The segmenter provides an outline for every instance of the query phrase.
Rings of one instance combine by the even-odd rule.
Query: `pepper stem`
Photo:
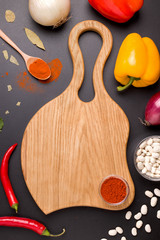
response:
[[[12,205],[11,208],[15,209],[16,213],[18,213],[18,205],[20,204],[16,203]]]
[[[126,85],[122,86],[118,86],[117,89],[118,91],[122,91],[130,87],[135,80],[140,80],[140,78],[136,78],[131,76],[128,76],[129,80],[129,81]]]
[[[47,229],[45,229],[42,234],[44,236],[58,237],[63,235],[65,233],[65,229],[63,229],[63,232],[59,234],[55,235],[51,234]]]

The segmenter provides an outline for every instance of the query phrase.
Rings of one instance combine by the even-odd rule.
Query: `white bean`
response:
[[[138,162],[137,165],[138,169],[141,170],[145,167],[144,166],[142,162]]]
[[[160,146],[158,142],[155,142],[151,145],[154,147]]]
[[[152,173],[154,174],[156,172],[156,168],[152,167],[151,170]]]
[[[153,165],[156,161],[155,158],[151,157],[150,158],[150,161]]]
[[[157,201],[158,201],[157,197],[152,197],[150,203],[151,206],[154,207],[157,205]]]
[[[141,220],[138,220],[136,223],[136,227],[139,229],[142,227],[143,223]]]
[[[153,152],[152,155],[153,158],[159,158],[159,153],[157,153]]]
[[[160,197],[160,190],[157,188],[154,189],[154,194],[158,197]]]
[[[130,211],[128,211],[125,216],[126,220],[130,220],[132,216],[132,212]]]
[[[149,172],[150,170],[151,172],[152,166],[150,163],[145,163],[145,166]]]
[[[153,149],[154,154],[155,153],[159,153],[160,151],[160,146],[155,146]]]
[[[116,227],[116,229],[117,233],[122,234],[123,233],[123,229],[120,227]]]
[[[101,240],[108,240],[106,238],[102,238]]]
[[[153,139],[151,137],[147,142],[148,145],[152,145],[153,141]]]
[[[150,156],[153,155],[149,152],[148,151],[146,155],[148,156]]]
[[[147,190],[146,189],[145,194],[146,196],[150,198],[154,197],[153,196],[153,193],[151,191]]]
[[[149,233],[151,232],[151,228],[150,224],[146,224],[145,226],[145,230],[148,234]]]
[[[142,150],[142,151],[146,156],[147,151],[146,150]]]
[[[146,146],[145,149],[146,151],[152,153],[152,149],[153,150],[151,146]]]
[[[137,160],[141,162],[144,162],[145,158],[141,155],[137,157]]]
[[[149,162],[148,163],[150,162],[150,157],[149,156],[145,156],[145,162]]]
[[[141,143],[139,147],[140,149],[144,149],[145,148],[147,144],[146,141],[145,141]]]
[[[138,149],[137,154],[137,156],[140,156],[142,152],[142,150],[140,149]]]
[[[153,167],[158,168],[159,166],[158,162],[157,164],[156,162],[154,165],[153,163]]]
[[[147,205],[142,205],[141,209],[141,213],[142,215],[146,215],[148,213],[148,209]]]
[[[142,174],[146,174],[147,170],[147,168],[145,166],[142,170]]]
[[[158,210],[157,213],[157,218],[160,219],[160,210]]]
[[[137,230],[134,226],[131,231],[131,232],[133,236],[137,236]]]
[[[126,237],[124,236],[120,239],[122,240],[126,240]]]
[[[117,233],[118,232],[114,229],[110,229],[112,230],[109,230],[108,234],[111,236],[115,236]]]
[[[137,220],[139,220],[142,216],[143,215],[139,212],[140,213],[138,213],[133,217]]]

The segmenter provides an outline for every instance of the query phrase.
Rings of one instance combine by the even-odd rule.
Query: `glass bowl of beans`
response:
[[[134,164],[136,169],[140,175],[149,180],[154,181],[160,181],[160,136],[156,135],[152,136],[150,136],[146,138],[144,138],[137,146],[134,155]]]
[[[100,184],[99,191],[101,197],[105,203],[106,203],[112,206],[117,206],[125,202],[129,194],[129,187],[127,182],[121,177],[117,175],[109,175],[102,180]]]

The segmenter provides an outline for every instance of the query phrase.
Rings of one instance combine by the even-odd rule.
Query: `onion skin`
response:
[[[156,125],[160,125],[160,91],[159,91],[150,98],[146,106],[145,113],[145,121],[144,121],[146,126]]]
[[[70,0],[29,0],[29,10],[30,14],[34,21],[44,26],[52,26],[57,27],[61,25],[68,20],[68,16],[70,12],[71,6]]]

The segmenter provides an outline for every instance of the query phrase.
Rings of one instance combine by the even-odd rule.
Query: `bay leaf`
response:
[[[45,50],[45,48],[42,41],[41,40],[38,35],[31,30],[27,28],[25,28],[25,32],[28,38],[33,44],[42,49]]]

